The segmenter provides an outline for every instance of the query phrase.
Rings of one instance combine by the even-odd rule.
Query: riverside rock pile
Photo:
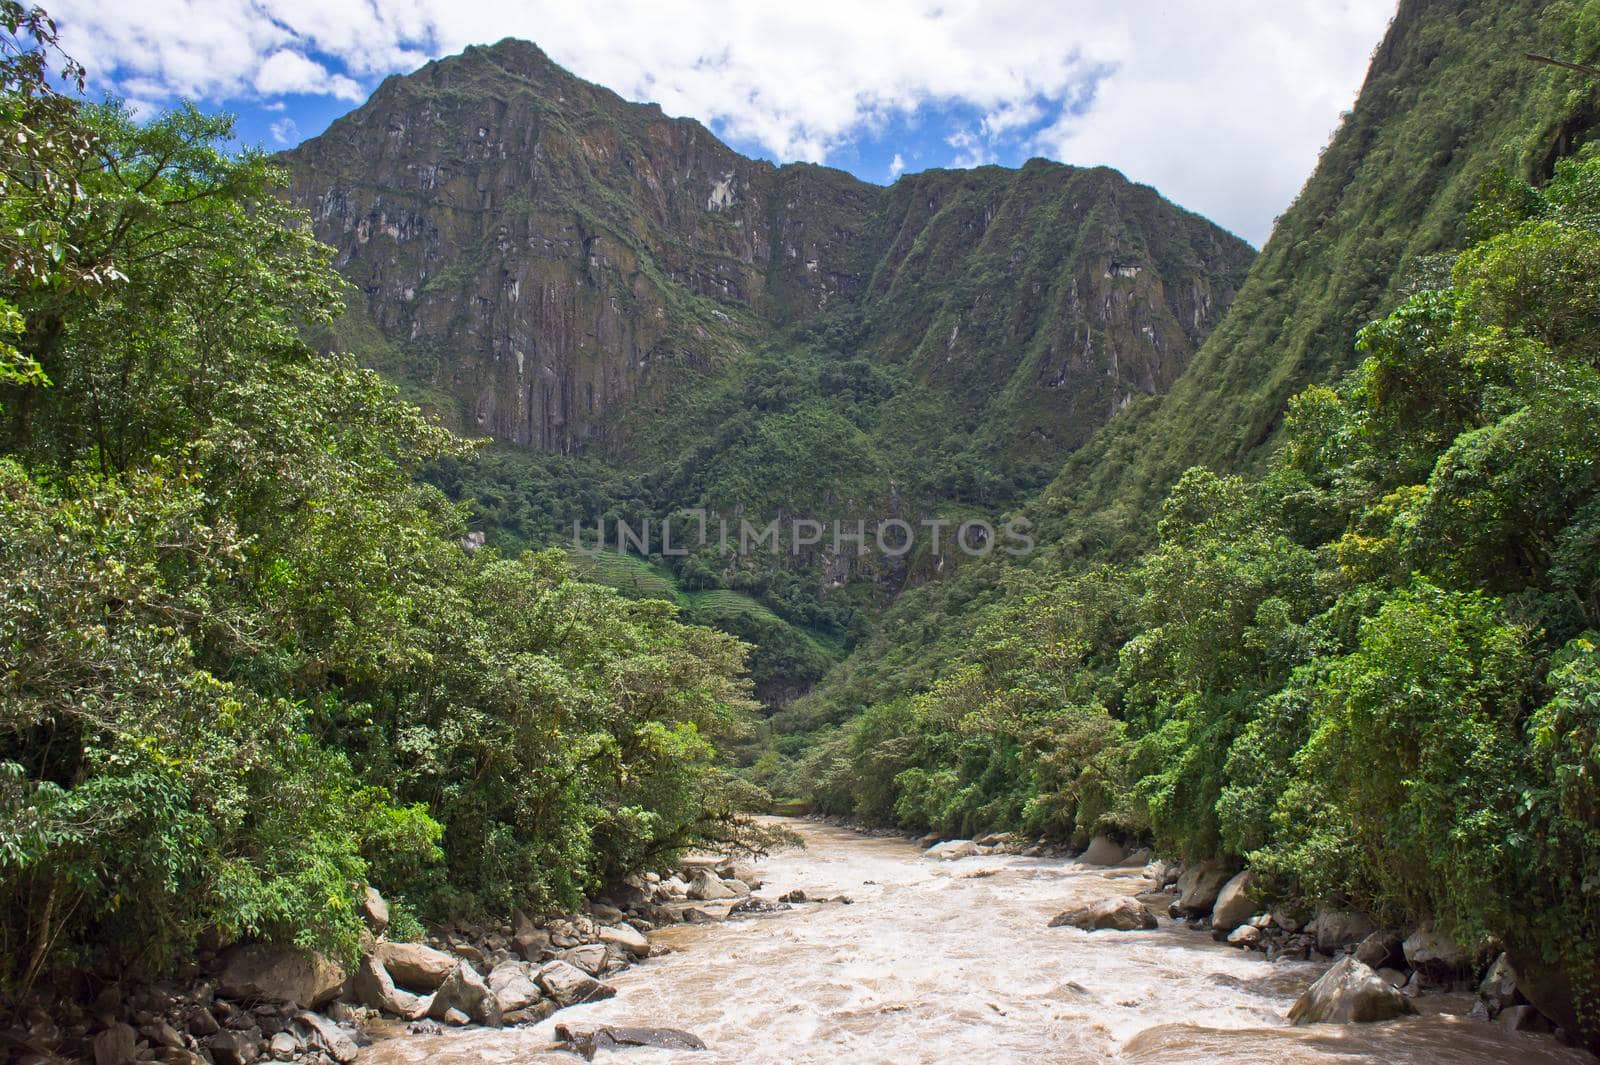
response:
[[[39,999],[25,1004],[0,1029],[0,1064],[47,1065],[63,1061],[92,1061],[99,1065],[160,1062],[166,1065],[248,1065],[275,1061],[325,1065],[349,1065],[369,1041],[364,1027],[382,1017],[405,1021],[415,1033],[436,1032],[453,1025],[512,1026],[539,1022],[564,1007],[614,996],[606,979],[655,953],[646,933],[671,923],[714,921],[789,907],[753,896],[762,883],[752,868],[723,858],[689,859],[673,876],[632,876],[579,913],[531,916],[520,911],[498,928],[456,923],[434,929],[423,943],[388,940],[388,904],[371,890],[362,907],[371,935],[353,972],[299,947],[269,944],[209,944],[175,981],[137,986],[105,982],[81,1001]]]
[[[1082,864],[1107,867],[1139,867],[1143,880],[1136,892],[1113,897],[1058,914],[1049,924],[1091,931],[1139,932],[1162,928],[1159,912],[1172,924],[1210,933],[1217,940],[1243,950],[1260,952],[1265,959],[1324,959],[1335,963],[1295,1004],[1288,1017],[1294,1023],[1352,1023],[1388,1019],[1416,1012],[1412,1000],[1429,992],[1476,992],[1472,1018],[1514,1030],[1565,1033],[1559,1025],[1559,1007],[1541,1013],[1539,1002],[1560,1002],[1535,970],[1519,973],[1511,957],[1493,942],[1463,947],[1426,922],[1408,930],[1381,928],[1360,912],[1328,908],[1309,913],[1265,897],[1253,873],[1213,861],[1184,864],[1152,860],[1148,849],[1134,849],[1098,835],[1076,858]],[[950,861],[993,854],[1056,856],[1060,847],[999,834],[964,840],[931,835],[918,840],[929,860]]]

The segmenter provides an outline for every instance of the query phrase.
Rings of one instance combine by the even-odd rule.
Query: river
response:
[[[1373,1025],[1286,1027],[1284,1012],[1327,963],[1265,960],[1164,920],[1155,932],[1089,932],[1045,926],[1062,909],[1137,889],[1138,870],[1082,866],[1070,860],[993,856],[935,863],[906,841],[863,836],[843,829],[799,821],[806,848],[781,852],[759,864],[767,899],[796,887],[813,896],[849,895],[854,903],[803,904],[788,912],[715,924],[672,926],[650,935],[675,951],[610,978],[619,991],[615,999],[565,1010],[537,1027],[508,1030],[471,1029],[383,1040],[364,1052],[358,1065],[578,1062],[574,1055],[549,1051],[555,1024],[669,1026],[697,1033],[710,1049],[694,1053],[636,1049],[598,1054],[621,1065],[754,1063],[1131,1062],[1299,1065],[1328,1062],[1595,1065],[1595,1058],[1545,1037],[1515,1034],[1466,1018],[1470,995],[1425,996],[1417,1002],[1424,1015]]]

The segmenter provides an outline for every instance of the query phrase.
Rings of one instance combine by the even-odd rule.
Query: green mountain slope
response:
[[[1580,93],[1567,100],[1568,80],[1524,58],[1526,51],[1561,50],[1571,39],[1571,6],[1531,0],[1489,3],[1404,0],[1374,58],[1358,101],[1335,134],[1299,197],[1278,221],[1237,300],[1166,396],[1112,423],[1065,463],[1043,500],[1052,526],[1073,550],[1087,554],[1122,553],[1148,540],[1157,503],[1186,467],[1199,464],[1222,470],[1260,468],[1273,446],[1287,399],[1311,381],[1329,381],[1355,364],[1355,331],[1394,306],[1413,288],[1438,276],[1439,264],[1430,258],[1463,245],[1472,201],[1485,181],[1506,166],[1530,176],[1547,176],[1554,157],[1570,148],[1596,120],[1591,100]]]

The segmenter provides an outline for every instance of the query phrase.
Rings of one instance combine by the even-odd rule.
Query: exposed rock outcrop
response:
[[[1350,956],[1345,956],[1334,963],[1295,1003],[1287,1015],[1291,1023],[1297,1025],[1320,1023],[1358,1023],[1388,1020],[1416,1011],[1409,999],[1370,968]]]
[[[1105,930],[1131,931],[1155,929],[1158,925],[1158,917],[1146,906],[1130,896],[1122,896],[1102,901],[1059,914],[1050,921],[1049,927],[1070,926],[1088,931]]]

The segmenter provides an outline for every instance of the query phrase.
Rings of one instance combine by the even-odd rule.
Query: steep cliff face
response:
[[[863,354],[908,364],[924,382],[951,393],[974,424],[991,421],[999,444],[1045,454],[1076,444],[1132,396],[1164,391],[1227,307],[1252,255],[1245,244],[1109,170],[1083,170],[1036,161],[1021,170],[931,171],[882,189],[826,167],[773,165],[739,156],[696,122],[672,118],[573,77],[529,43],[504,40],[387,80],[367,104],[288,154],[292,198],[312,211],[318,236],[338,249],[338,265],[364,295],[365,313],[392,351],[383,361],[451,399],[443,414],[461,429],[549,452],[626,450],[631,435],[617,429],[637,401],[659,403],[678,383],[726,366],[753,341],[777,328],[843,316]]]

